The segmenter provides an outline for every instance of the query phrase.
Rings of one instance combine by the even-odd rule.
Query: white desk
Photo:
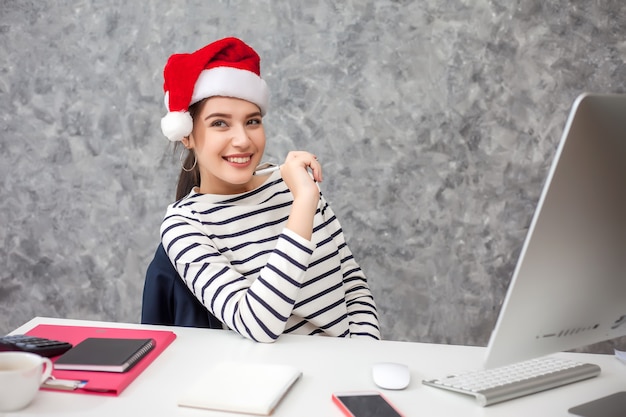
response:
[[[107,397],[60,392],[40,391],[32,404],[25,409],[5,416],[117,416],[219,416],[232,417],[237,414],[178,407],[175,401],[187,383],[193,383],[200,374],[218,359],[291,364],[301,369],[304,374],[275,410],[274,417],[342,417],[341,411],[331,402],[331,392],[338,391],[377,389],[370,378],[370,364],[380,361],[397,361],[409,365],[412,372],[411,385],[403,391],[382,391],[407,416],[465,416],[567,416],[569,407],[626,389],[626,367],[611,355],[560,353],[559,356],[598,364],[602,369],[601,375],[589,380],[483,408],[477,405],[474,398],[422,385],[421,379],[438,377],[464,370],[480,368],[485,348],[447,345],[286,335],[273,344],[257,344],[229,331],[204,329],[57,319],[37,317],[12,332],[23,333],[40,324],[54,324],[134,328],[146,327],[173,330],[178,338],[118,397]]]

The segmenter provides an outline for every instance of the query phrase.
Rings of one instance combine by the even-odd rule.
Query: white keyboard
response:
[[[423,384],[435,387],[475,396],[480,406],[485,406],[546,390],[597,376],[601,371],[600,367],[594,364],[585,363],[548,357],[525,361],[492,369],[470,371],[459,375],[430,380],[422,380]]]

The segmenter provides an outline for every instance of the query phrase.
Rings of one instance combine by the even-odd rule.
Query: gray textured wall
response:
[[[581,91],[626,92],[626,3],[621,0],[541,0],[305,1],[41,1],[1,0],[0,7],[0,331],[6,332],[37,315],[138,322],[144,273],[158,241],[159,224],[167,204],[172,201],[179,161],[158,127],[163,113],[162,68],[170,53],[192,51],[217,38],[234,35],[250,43],[262,55],[262,72],[272,90],[271,109],[265,120],[268,139],[268,159],[281,160],[290,149],[307,149],[318,155],[325,168],[324,191],[341,220],[353,250],[370,280],[380,311],[385,339],[485,345],[493,326],[572,101]]]

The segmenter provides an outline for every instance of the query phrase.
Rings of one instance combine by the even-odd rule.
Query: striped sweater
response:
[[[161,228],[161,239],[170,259],[186,284],[207,309],[227,326],[243,336],[259,342],[274,342],[282,333],[315,334],[343,337],[361,336],[380,339],[376,306],[364,275],[346,244],[340,224],[321,193],[314,224],[311,242],[285,227],[294,198],[277,170],[257,189],[242,194],[228,195],[197,194],[194,190],[188,196],[169,206]]]

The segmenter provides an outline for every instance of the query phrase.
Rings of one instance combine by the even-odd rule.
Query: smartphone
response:
[[[347,417],[404,417],[380,392],[374,391],[356,391],[352,392],[332,393],[332,401],[342,410]]]

